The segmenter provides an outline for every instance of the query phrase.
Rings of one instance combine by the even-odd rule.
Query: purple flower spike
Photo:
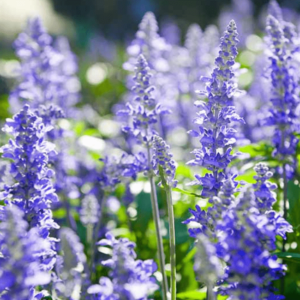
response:
[[[7,205],[12,204],[16,205],[24,212],[26,220],[29,222],[30,227],[37,227],[41,237],[51,240],[49,233],[50,230],[59,228],[52,218],[51,204],[58,202],[58,198],[56,194],[51,180],[54,175],[54,171],[48,167],[49,159],[49,155],[55,155],[54,145],[44,140],[45,133],[50,129],[42,124],[42,119],[30,110],[29,106],[25,105],[23,109],[11,119],[8,119],[3,130],[12,135],[14,139],[11,139],[8,144],[0,148],[3,153],[2,157],[7,158],[12,160],[10,171],[15,183],[4,185],[4,189],[0,194],[0,198],[4,200]],[[45,268],[51,269],[55,260],[53,256],[53,260],[45,259]]]
[[[49,104],[59,107],[68,117],[74,114],[74,108],[72,108],[79,100],[78,92],[80,89],[80,83],[75,75],[77,70],[77,63],[74,54],[70,51],[67,40],[63,38],[58,38],[53,48],[52,43],[52,38],[46,31],[39,18],[32,18],[28,20],[26,30],[20,34],[14,43],[14,47],[21,62],[21,67],[17,85],[10,95],[10,100],[11,108],[14,113],[20,110],[24,104],[29,103],[33,109],[39,109],[40,104],[48,107]]]
[[[138,141],[142,143],[147,144],[151,141],[153,135],[157,134],[155,126],[158,121],[158,117],[164,114],[169,112],[163,109],[160,104],[157,104],[153,95],[154,88],[151,84],[151,76],[147,62],[143,55],[139,55],[135,68],[136,72],[134,78],[135,84],[132,89],[136,96],[134,99],[135,100],[133,104],[127,103],[126,109],[119,111],[117,115],[127,116],[128,120],[128,124],[125,126],[123,126],[123,131],[132,135],[137,138]]]
[[[195,122],[198,126],[198,135],[200,138],[201,148],[193,150],[196,158],[188,164],[201,166],[212,172],[203,177],[196,175],[196,180],[193,184],[200,184],[203,186],[202,197],[211,197],[217,195],[226,176],[225,171],[231,161],[234,157],[231,153],[232,147],[236,141],[236,131],[229,125],[233,122],[243,122],[243,119],[235,112],[235,108],[233,102],[233,96],[236,90],[236,86],[233,80],[234,76],[232,68],[235,62],[234,60],[237,55],[237,32],[235,23],[232,21],[228,24],[227,30],[221,40],[219,55],[214,62],[216,66],[210,78],[203,78],[207,83],[206,92],[203,93],[208,97],[208,102],[196,101],[197,106],[201,109],[198,113]],[[196,136],[194,130],[192,135]]]
[[[284,161],[291,171],[289,171],[288,177],[292,178],[296,163],[293,158],[299,141],[294,134],[299,131],[299,118],[297,111],[299,104],[299,99],[298,78],[296,78],[296,69],[293,60],[293,43],[285,35],[283,25],[276,19],[270,15],[267,20],[267,30],[269,41],[269,47],[271,51],[270,60],[270,76],[272,87],[272,95],[270,100],[272,104],[269,110],[269,115],[265,120],[265,125],[269,126],[273,126],[275,130],[272,141],[275,148],[272,154],[281,161]],[[293,35],[290,31],[289,36]]]

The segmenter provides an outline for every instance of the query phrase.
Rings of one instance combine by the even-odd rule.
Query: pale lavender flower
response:
[[[84,248],[80,241],[78,236],[72,229],[68,228],[62,228],[59,233],[60,241],[60,247],[61,257],[58,257],[58,261],[56,266],[56,270],[58,275],[58,279],[56,281],[55,286],[59,294],[63,295],[66,297],[72,297],[69,299],[79,299],[80,291],[83,280],[82,274],[84,270],[84,266],[86,262],[86,257],[84,253]]]
[[[134,250],[135,244],[124,238],[117,240],[112,234],[108,233],[106,235],[106,239],[100,241],[98,244],[102,246],[107,246],[112,248],[112,254],[111,258],[104,261],[102,261],[102,265],[108,267],[110,271],[109,275],[111,279],[104,277],[100,278],[99,284],[90,286],[87,293],[93,294],[95,300],[110,299],[118,299],[122,297],[129,300],[144,300],[148,299],[148,295],[154,292],[158,287],[152,274],[156,271],[157,267],[153,260],[148,260],[144,261],[140,260],[136,260],[136,254]]]
[[[24,219],[24,214],[21,209],[14,205],[7,205],[4,210],[0,226],[0,291],[1,299],[6,300],[18,299],[19,300],[30,300],[37,299],[38,295],[35,291],[35,287],[48,284],[50,281],[50,274],[41,268],[40,261],[51,252],[51,245],[48,240],[42,239],[39,234],[37,228],[33,228],[28,231],[28,225]],[[39,293],[40,296],[45,293]]]

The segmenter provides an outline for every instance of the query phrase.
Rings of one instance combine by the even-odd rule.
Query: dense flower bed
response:
[[[280,6],[271,0],[265,21],[264,40],[254,33],[254,25],[249,21],[246,28],[242,15],[244,11],[236,4],[224,29],[210,26],[203,32],[198,25],[192,24],[188,29],[184,45],[168,42],[168,36],[162,38],[153,12],[146,13],[133,40],[127,47],[127,61],[122,64],[127,73],[122,83],[127,89],[112,110],[110,118],[98,116],[83,106],[78,84],[78,61],[64,37],[53,39],[47,32],[39,18],[32,18],[13,44],[20,63],[9,99],[11,116],[3,126],[0,166],[0,300],[53,299],[92,300],[193,299],[264,300],[297,298],[299,251],[300,194],[299,177],[299,64],[299,35],[294,25],[284,20]],[[254,78],[243,85],[242,76],[248,72]],[[252,50],[256,41],[259,51]],[[114,128],[113,134],[104,134]]]

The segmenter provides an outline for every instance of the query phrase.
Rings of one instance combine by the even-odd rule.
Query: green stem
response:
[[[210,284],[208,284],[207,287],[207,291],[206,300],[216,300],[216,296],[214,292],[213,291],[213,286]]]
[[[287,219],[287,212],[288,214],[287,205],[288,198],[287,195],[287,179],[286,168],[286,164],[283,164],[283,216],[286,221]],[[280,286],[280,291],[282,295],[284,295],[285,287],[285,279],[284,275],[281,279]],[[282,252],[285,252],[286,241],[287,240],[283,239],[282,248]]]
[[[287,219],[287,212],[288,214],[287,205],[288,198],[287,195],[287,179],[286,168],[286,164],[284,164],[283,167],[283,216],[286,221]],[[284,238],[282,246],[282,252],[285,252],[285,247],[286,241]]]
[[[168,286],[166,274],[165,269],[165,261],[164,254],[163,243],[160,226],[159,214],[158,201],[157,202],[156,188],[154,178],[152,174],[149,174],[149,177],[151,189],[151,198],[153,217],[155,225],[157,241],[158,251],[159,265],[162,275],[162,284],[163,300],[167,300],[167,296]]]
[[[99,217],[98,222],[96,225],[95,230],[96,231],[92,232],[92,242],[90,247],[92,248],[91,253],[90,272],[90,276],[92,277],[94,269],[94,264],[96,252],[95,249],[96,246],[95,245],[97,241],[98,237],[99,231],[101,228],[102,223],[104,215],[104,211],[106,207],[107,198],[106,195],[104,195],[102,201],[102,203]]]
[[[172,300],[176,300],[176,247],[175,232],[174,215],[172,199],[172,194],[171,189],[168,185],[166,188],[166,192],[168,211],[169,226],[170,244],[170,255],[171,275],[171,298]]]
[[[128,212],[128,208],[125,208],[126,212],[128,227],[130,232],[133,232],[131,221],[130,216]]]
[[[90,263],[90,271],[92,274],[93,263],[92,259],[94,256],[95,249],[94,245],[93,232],[93,228],[94,228],[93,224],[88,224],[86,228],[87,232],[87,243],[89,247],[89,255],[91,260]]]

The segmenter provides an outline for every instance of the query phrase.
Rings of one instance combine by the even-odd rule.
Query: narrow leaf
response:
[[[300,263],[300,255],[299,253],[285,252],[280,252],[278,253],[273,253],[278,256],[277,257],[281,258],[285,260],[291,261],[296,263]]]

